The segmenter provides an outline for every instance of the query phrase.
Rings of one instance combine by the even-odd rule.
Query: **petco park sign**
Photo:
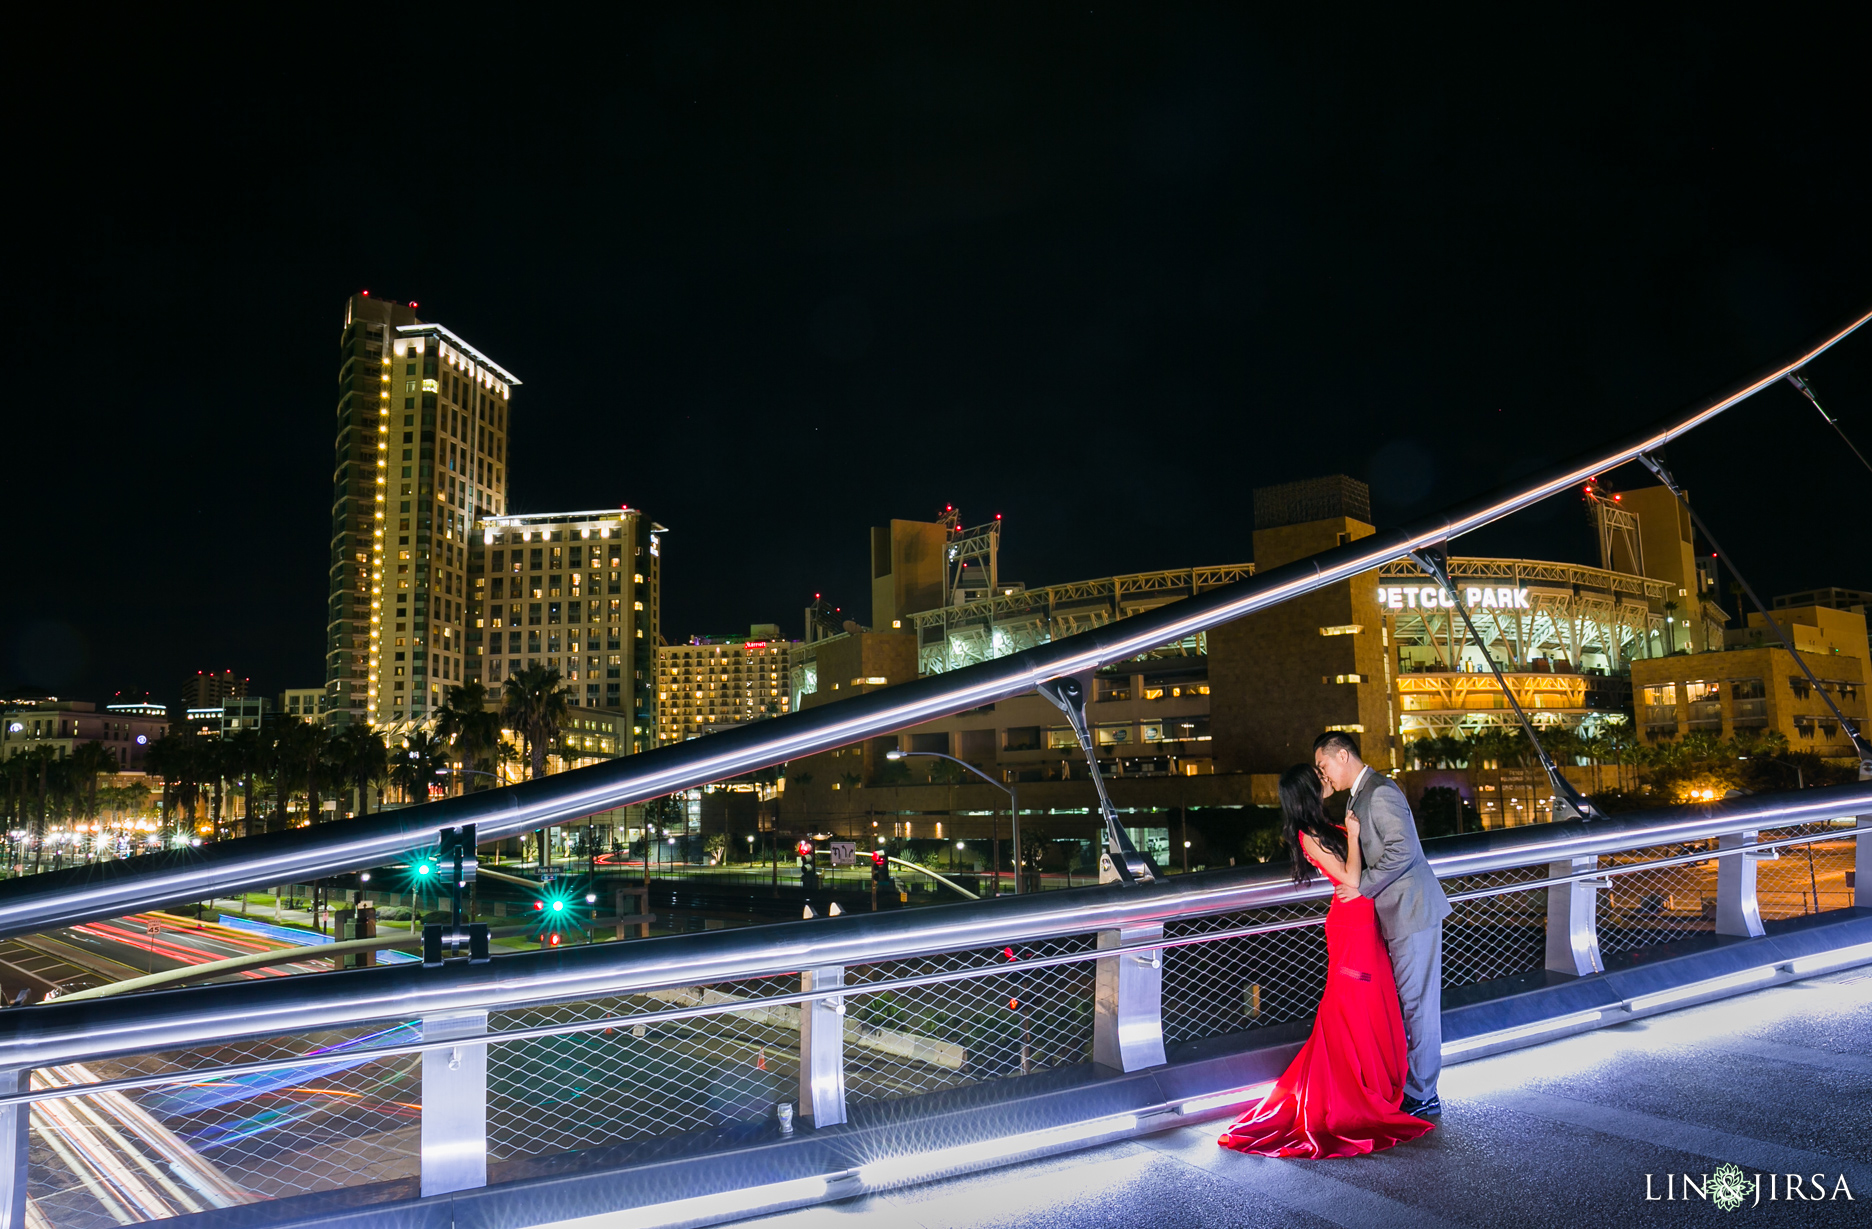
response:
[[[1454,608],[1456,602],[1438,586],[1407,587],[1381,586],[1376,591],[1380,605],[1396,610],[1416,609]],[[1462,589],[1465,606],[1472,608],[1531,609],[1528,589],[1509,587],[1472,587]]]

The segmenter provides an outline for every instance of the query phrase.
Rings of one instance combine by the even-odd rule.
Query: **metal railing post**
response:
[[[1742,849],[1741,854],[1718,858],[1717,892],[1715,934],[1742,937],[1759,937],[1765,934],[1757,899],[1757,856],[1774,856],[1773,852],[1757,854],[1747,850],[1758,841],[1758,830],[1749,830],[1718,837],[1718,850]]]
[[[482,1187],[487,1184],[487,1048],[485,1040],[488,1013],[482,1009],[428,1016],[421,1021],[424,1041],[464,1039],[464,1045],[422,1052],[421,1122],[421,1195],[426,1196]]]
[[[1855,828],[1857,835],[1854,841],[1853,889],[1848,901],[1853,907],[1872,906],[1872,890],[1868,889],[1865,880],[1865,872],[1872,863],[1872,815],[1862,815],[1857,817]]]
[[[1589,879],[1548,886],[1545,968],[1550,971],[1582,976],[1604,971],[1597,935],[1597,891],[1601,885]],[[1550,862],[1548,873],[1551,878],[1598,870],[1599,860],[1596,856]]]
[[[0,1107],[0,1229],[25,1229],[28,1176],[27,1162],[31,1104],[11,1103]],[[0,1070],[0,1094],[22,1093],[30,1089],[30,1069]]]
[[[810,1117],[815,1128],[837,1125],[847,1121],[844,1063],[844,1030],[845,1002],[842,994],[831,993],[800,1004],[800,1116]],[[801,992],[836,991],[842,989],[844,968],[838,965],[804,970],[801,975]]]
[[[1097,960],[1096,971],[1093,1058],[1096,1063],[1125,1072],[1141,1070],[1167,1062],[1163,1040],[1162,1011],[1163,951],[1130,952]],[[1163,926],[1159,923],[1098,932],[1097,943],[1100,949],[1147,942],[1163,938]]]

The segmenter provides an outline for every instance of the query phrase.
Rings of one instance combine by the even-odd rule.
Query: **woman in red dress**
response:
[[[1372,900],[1361,895],[1346,901],[1335,895],[1324,922],[1328,953],[1328,975],[1310,1037],[1271,1091],[1218,1140],[1222,1146],[1251,1154],[1316,1159],[1361,1155],[1415,1138],[1432,1129],[1432,1122],[1400,1112],[1406,1071],[1406,1039],[1388,951],[1377,925]],[[1321,780],[1311,765],[1287,769],[1279,782],[1285,835],[1293,860],[1295,883],[1306,882],[1315,866],[1337,885],[1357,886],[1360,872],[1357,819],[1348,812],[1343,831],[1324,815]]]

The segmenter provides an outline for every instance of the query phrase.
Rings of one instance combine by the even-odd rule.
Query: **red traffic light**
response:
[[[533,907],[537,911],[543,911],[544,907],[543,902],[536,900]]]
[[[800,857],[812,857],[814,850],[812,843],[806,840],[802,840],[796,846],[797,852]]]
[[[548,937],[548,946],[559,946],[561,943],[561,935],[554,933]]]
[[[885,851],[881,849],[875,851],[872,856],[874,866],[881,867],[885,866],[887,862],[887,855]]]

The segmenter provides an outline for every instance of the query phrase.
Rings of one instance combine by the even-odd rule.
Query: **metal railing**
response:
[[[0,883],[0,937],[115,916],[220,892],[311,879],[378,864],[437,839],[443,829],[473,823],[484,842],[635,803],[852,743],[1031,691],[1040,685],[1130,658],[1461,536],[1660,447],[1802,367],[1872,319],[1869,311],[1786,362],[1667,422],[1513,487],[1401,530],[1384,532],[1099,628],[1004,657],[709,736],[534,781],[387,813],[217,843],[213,846]]]
[[[395,966],[230,984],[0,1012],[0,1137],[23,1145],[0,1189],[31,1223],[77,1229],[340,1188],[364,1203],[480,1187],[543,1172],[619,1163],[639,1141],[717,1131],[723,1147],[763,1130],[777,1103],[793,1104],[817,1128],[844,1122],[854,1106],[1096,1061],[1125,1072],[1162,1064],[1181,1043],[1306,1019],[1325,977],[1324,883],[1295,887],[1279,866],[1258,866],[1184,876],[1141,887],[1117,885],[503,957],[485,965]],[[1543,970],[1589,975],[1614,956],[1699,934],[1763,935],[1758,872],[1776,851],[1819,847],[1830,879],[1871,846],[1871,782],[1582,821],[1503,829],[1432,841],[1429,856],[1456,909],[1444,924],[1446,988]],[[1696,908],[1652,907],[1659,893],[1698,899]]]

